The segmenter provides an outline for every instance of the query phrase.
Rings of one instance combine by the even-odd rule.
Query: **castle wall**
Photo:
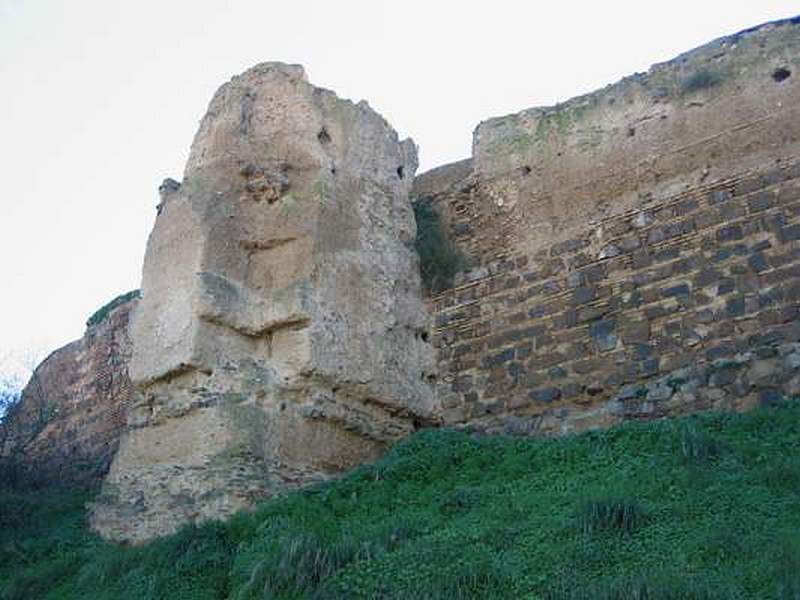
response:
[[[165,181],[157,221],[149,239],[143,272],[142,299],[130,326],[134,347],[130,371],[136,392],[121,445],[91,513],[91,525],[104,537],[137,542],[173,531],[185,523],[222,518],[287,488],[328,478],[380,455],[387,446],[432,418],[433,350],[425,338],[427,323],[413,243],[415,228],[408,195],[417,165],[414,142],[401,140],[387,122],[364,102],[353,103],[308,83],[302,67],[265,62],[223,84],[212,100],[193,143],[182,182]]]
[[[88,327],[84,337],[55,351],[37,367],[22,394],[21,401],[5,419],[0,454],[11,461],[16,470],[15,475],[30,483],[48,482],[63,485],[94,483],[107,473],[126,423],[126,414],[132,400],[132,388],[128,373],[128,365],[132,349],[128,328],[130,315],[138,300],[132,300],[114,309],[98,324]]]
[[[473,263],[452,288],[430,298],[439,368],[437,398],[445,424],[469,423],[487,429],[558,433],[614,423],[626,418],[648,418],[708,408],[742,408],[797,392],[795,344],[798,340],[800,193],[800,24],[785,21],[722,39],[594,93],[548,109],[534,109],[481,123],[475,133],[472,163],[458,163],[417,177],[415,196],[431,198],[447,224],[449,235]]]

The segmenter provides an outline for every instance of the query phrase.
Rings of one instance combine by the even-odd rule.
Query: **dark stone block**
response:
[[[638,343],[642,344],[647,342],[650,338],[651,331],[649,322],[645,321],[641,321],[637,322],[626,322],[621,329],[621,336],[624,343],[629,344],[633,344]]]
[[[508,366],[508,371],[509,375],[513,378],[518,378],[526,373],[526,369],[521,363],[517,362],[511,362]]]
[[[670,297],[683,296],[688,296],[690,292],[689,285],[685,283],[667,288],[661,290],[662,297],[666,298]]]
[[[552,387],[548,388],[544,388],[531,391],[529,395],[530,398],[535,401],[545,403],[550,403],[560,398],[561,396],[561,392],[559,388]]]
[[[643,377],[651,377],[656,375],[659,371],[659,364],[660,362],[658,358],[649,358],[641,363],[640,368],[640,375]]]
[[[593,321],[605,315],[608,311],[608,307],[587,307],[585,308],[581,308],[577,313],[577,322],[582,323]]]
[[[588,359],[581,361],[577,362],[572,366],[573,370],[576,374],[583,375],[590,373],[599,369],[602,365],[601,361],[594,359]]]
[[[710,348],[706,352],[706,356],[707,360],[711,361],[730,356],[735,353],[735,348],[729,341]]]
[[[513,359],[515,355],[515,349],[508,349],[497,354],[489,356],[484,356],[481,361],[481,367],[486,369],[500,365]]]
[[[697,209],[699,205],[697,199],[689,198],[678,203],[675,208],[676,212],[676,215],[680,216],[685,215]]]
[[[760,192],[749,197],[747,202],[749,210],[752,213],[759,212],[770,208],[776,204],[776,198],[774,194],[770,192]]]
[[[556,256],[565,253],[574,252],[583,248],[589,245],[589,242],[581,239],[574,239],[570,240],[567,240],[554,245],[551,249],[551,255]]]
[[[662,317],[668,314],[664,307],[656,305],[658,306],[649,306],[645,308],[645,317],[651,321]]]
[[[696,287],[704,287],[713,283],[719,280],[722,276],[718,270],[714,269],[704,269],[697,274],[694,279],[693,282]]]
[[[743,235],[742,231],[741,226],[737,225],[730,225],[732,226],[721,227],[716,233],[716,239],[720,242],[724,242],[742,239]]]
[[[668,248],[655,253],[651,256],[655,262],[663,262],[675,259],[679,256],[680,252],[678,248]]]
[[[533,348],[532,343],[528,343],[517,347],[515,353],[517,359],[524,359],[530,356],[532,352]]]
[[[544,305],[539,304],[531,308],[528,312],[529,318],[539,318],[545,316],[546,312]]]
[[[595,292],[594,288],[590,287],[579,287],[574,291],[572,300],[576,304],[581,304],[586,303],[592,301],[595,297]]]
[[[726,312],[728,316],[732,318],[744,315],[745,311],[745,299],[742,297],[735,297],[727,300],[726,303]]]
[[[709,385],[713,387],[722,387],[731,384],[736,380],[738,372],[737,369],[731,368],[721,368],[713,371],[709,380]]]
[[[590,283],[596,283],[600,281],[606,277],[605,269],[603,265],[598,264],[583,268],[580,273],[584,280]]]
[[[526,339],[530,338],[534,338],[541,335],[545,333],[546,329],[545,325],[536,325],[525,328],[521,332],[521,337]]]
[[[796,224],[785,227],[780,230],[780,237],[781,241],[785,242],[792,241],[800,239],[800,224]]]
[[[644,249],[634,252],[633,257],[633,262],[636,269],[646,268],[652,264],[652,259],[645,248]]]
[[[745,217],[747,213],[746,209],[742,206],[738,204],[731,204],[722,206],[718,209],[718,213],[722,221],[731,221]]]
[[[663,241],[667,238],[667,233],[665,227],[655,227],[649,231],[647,236],[647,240],[650,245],[659,243]]]
[[[468,375],[466,376],[461,376],[456,378],[453,383],[452,388],[453,392],[466,392],[470,391],[473,387],[473,377]]]
[[[606,319],[593,324],[590,329],[590,333],[598,349],[603,350],[610,350],[615,348],[617,343],[617,336],[613,333],[616,327],[616,321],[613,319]]]
[[[640,246],[640,241],[638,237],[634,236],[630,236],[623,239],[619,241],[619,246],[623,252],[630,252],[634,250]]]
[[[644,360],[651,357],[654,353],[654,349],[650,346],[646,344],[635,344],[632,348],[632,355],[635,360]]]
[[[735,280],[729,278],[725,278],[719,282],[717,293],[719,295],[725,295],[734,291],[735,287]]]
[[[470,223],[466,222],[458,222],[453,225],[453,231],[456,236],[468,235],[468,234],[472,233],[472,227]]]
[[[763,251],[768,249],[772,247],[770,240],[763,240],[751,246],[750,251],[754,253]]]
[[[615,331],[616,325],[616,319],[606,319],[593,324],[590,329],[592,337],[600,337],[605,336],[610,334]]]
[[[734,190],[735,195],[742,195],[754,192],[765,186],[761,177],[762,176],[756,176],[744,180],[736,184]]]
[[[721,248],[710,258],[711,262],[722,262],[728,259],[733,256],[733,250],[730,248]]]
[[[748,261],[750,268],[757,272],[761,272],[769,269],[769,265],[766,259],[763,254],[759,252],[751,255]]]
[[[778,213],[772,215],[766,216],[761,219],[760,222],[763,229],[769,231],[780,231],[784,226],[786,221],[784,213]]]
[[[713,190],[708,195],[708,199],[711,204],[716,204],[724,202],[730,199],[733,196],[729,190]]]

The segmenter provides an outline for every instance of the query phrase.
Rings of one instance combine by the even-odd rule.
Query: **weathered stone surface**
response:
[[[796,267],[800,222],[800,81],[792,68],[800,56],[800,24],[796,19],[766,24],[713,42],[596,91],[552,107],[534,108],[483,121],[474,132],[472,158],[419,176],[415,193],[431,199],[457,248],[470,256],[472,266],[457,281],[469,281],[469,298],[460,285],[428,299],[435,317],[432,338],[470,338],[453,361],[437,348],[443,378],[474,381],[469,393],[478,401],[514,398],[501,412],[473,414],[465,421],[472,427],[496,432],[512,416],[515,430],[527,419],[529,433],[549,434],[610,425],[622,419],[648,419],[708,408],[743,409],[760,403],[765,389],[789,394],[793,358],[774,359],[774,345],[796,340],[800,269]],[[525,376],[489,380],[498,362],[525,347]],[[671,380],[675,372],[704,364],[715,367],[696,378],[690,375],[691,390]],[[465,393],[448,386],[450,411],[457,409],[453,394],[466,406]],[[793,72],[779,83],[770,76],[779,67]],[[525,291],[507,289],[505,281],[524,281]]]
[[[37,367],[22,394],[21,401],[2,423],[6,431],[0,437],[0,453],[13,460],[25,480],[66,485],[94,483],[107,472],[125,426],[125,415],[131,400],[131,384],[128,375],[128,366],[132,350],[129,334],[129,318],[138,301],[134,299],[114,309],[98,324],[88,327],[83,337],[53,352]]]
[[[130,370],[138,396],[129,418],[130,425],[91,517],[93,526],[106,537],[136,541],[172,531],[184,522],[223,517],[279,489],[328,477],[379,455],[391,443],[432,418],[433,357],[413,246],[415,226],[408,194],[417,164],[414,143],[402,140],[365,102],[354,104],[307,83],[302,67],[265,62],[234,78],[216,93],[196,135],[182,182],[163,186],[158,219],[149,240],[143,273],[142,300],[131,327],[135,348]]]

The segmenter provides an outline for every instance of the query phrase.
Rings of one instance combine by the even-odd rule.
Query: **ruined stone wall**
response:
[[[0,449],[5,458],[13,461],[16,475],[31,483],[44,482],[65,485],[95,483],[107,472],[126,424],[126,414],[132,398],[128,367],[132,349],[128,328],[130,315],[138,301],[133,300],[114,309],[99,323],[88,328],[83,338],[55,351],[37,367],[22,394],[21,401],[4,421],[5,433],[0,438],[4,443]]]
[[[431,298],[439,371],[437,398],[446,424],[470,423],[487,429],[556,433],[611,424],[625,418],[649,418],[712,407],[740,408],[796,391],[794,343],[800,339],[797,311],[800,300],[800,163],[800,25],[789,20],[722,39],[594,93],[548,109],[534,109],[481,123],[474,135],[473,159],[417,177],[415,196],[432,198],[447,224],[450,236],[473,263],[452,288]]]
[[[171,532],[185,522],[224,517],[280,490],[329,477],[380,455],[387,446],[432,419],[433,350],[426,337],[428,325],[413,246],[414,220],[408,194],[417,165],[416,148],[410,140],[401,141],[386,121],[364,102],[354,103],[307,83],[302,67],[265,62],[232,79],[216,93],[196,135],[182,182],[166,181],[143,267],[142,300],[132,323],[134,349],[130,373],[137,390],[126,433],[91,517],[93,526],[106,537],[136,541]]]

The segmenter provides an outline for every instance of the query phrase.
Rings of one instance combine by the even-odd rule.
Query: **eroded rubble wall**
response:
[[[428,326],[413,246],[415,226],[408,194],[418,162],[412,141],[401,141],[386,121],[363,102],[355,104],[308,83],[302,67],[266,62],[231,80],[216,93],[196,135],[182,182],[167,180],[161,187],[162,199],[143,267],[142,300],[130,327],[135,346],[129,372],[137,390],[126,433],[92,514],[92,525],[105,537],[137,541],[172,531],[185,522],[225,516],[281,489],[322,479],[378,456],[390,444],[432,418],[433,351],[426,335]]]
[[[447,224],[449,235],[472,263],[452,288],[429,298],[435,318],[433,333],[440,373],[436,394],[446,424],[469,424],[492,432],[559,433],[612,424],[628,418],[646,419],[709,408],[739,409],[799,393],[800,219],[800,25],[796,19],[767,25],[716,41],[598,91],[551,108],[538,108],[482,122],[474,133],[473,159],[437,169],[416,178],[414,196],[432,199]]]
[[[0,464],[7,467],[6,475],[26,484],[47,483],[66,486],[96,484],[107,472],[126,425],[126,414],[132,400],[132,388],[128,373],[128,364],[133,350],[128,328],[130,316],[138,301],[133,299],[112,310],[98,323],[88,327],[83,337],[51,353],[36,369],[22,393],[21,400],[4,419],[0,431]]]

